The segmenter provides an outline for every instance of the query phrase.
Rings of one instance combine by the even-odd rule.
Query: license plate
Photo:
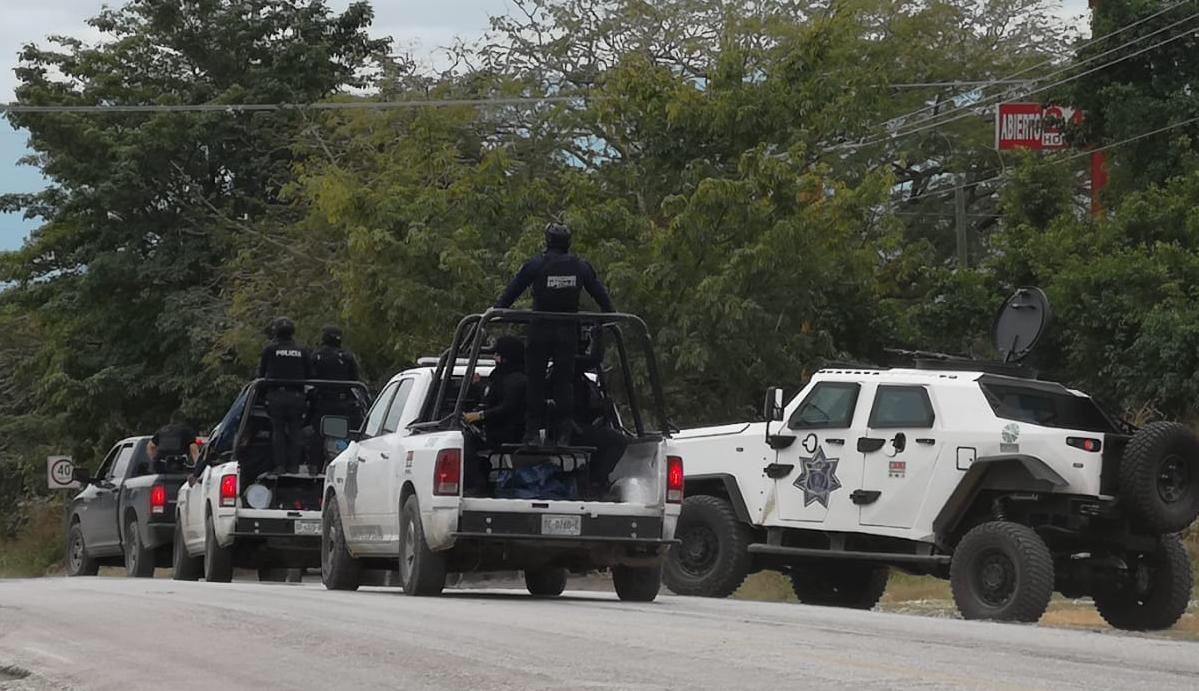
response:
[[[561,515],[542,515],[541,520],[541,535],[569,536],[576,536],[581,535],[581,516]]]
[[[294,531],[296,535],[321,535],[321,522],[317,520],[300,520],[295,522],[295,527]]]

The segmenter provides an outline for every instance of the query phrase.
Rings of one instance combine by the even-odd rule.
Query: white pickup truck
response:
[[[234,567],[256,569],[262,581],[284,581],[287,569],[319,567],[321,511],[320,507],[323,478],[319,467],[348,444],[349,418],[361,419],[370,400],[367,388],[359,382],[308,381],[292,383],[305,389],[309,404],[303,425],[309,443],[305,444],[306,460],[314,472],[307,474],[276,474],[268,471],[273,468],[271,426],[265,400],[266,389],[279,382],[261,379],[248,383],[218,426],[212,431],[194,471],[198,481],[181,485],[178,493],[173,562],[175,580],[231,581]],[[331,403],[335,414],[327,416]]]
[[[363,569],[396,570],[406,594],[439,595],[448,574],[523,570],[528,590],[536,596],[554,597],[564,591],[568,574],[610,569],[617,595],[623,600],[652,601],[659,592],[663,560],[670,547],[682,500],[683,460],[671,452],[657,372],[645,326],[637,317],[621,314],[537,314],[538,319],[573,320],[582,327],[597,327],[617,347],[609,352],[615,365],[602,367],[592,377],[610,413],[594,422],[625,451],[609,476],[613,489],[601,500],[582,498],[569,490],[571,478],[583,473],[600,446],[526,448],[520,445],[489,445],[482,431],[465,423],[463,416],[479,400],[473,375],[487,376],[494,362],[479,359],[489,335],[519,330],[531,320],[533,312],[494,310],[465,318],[459,325],[451,347],[440,357],[395,375],[377,398],[362,429],[326,472],[323,511],[322,578],[327,588],[353,590],[361,584]],[[517,498],[504,490],[505,480],[522,468],[550,472],[560,481],[558,494]],[[633,382],[647,380],[660,431],[647,430],[642,403]],[[630,363],[635,348],[645,368]],[[472,481],[472,468],[490,468],[476,471],[484,481]]]

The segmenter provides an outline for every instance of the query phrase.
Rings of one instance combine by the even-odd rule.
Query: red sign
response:
[[[999,104],[996,115],[996,147],[1000,150],[1025,149],[1048,151],[1063,149],[1067,147],[1062,127],[1065,122],[1082,123],[1082,112],[1071,108],[1058,106],[1045,106],[1035,103],[1006,103]]]

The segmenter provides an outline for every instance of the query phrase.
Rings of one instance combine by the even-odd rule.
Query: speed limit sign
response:
[[[50,489],[67,489],[76,488],[80,486],[78,482],[73,481],[73,471],[74,467],[71,457],[63,456],[48,456],[47,461],[48,484]]]

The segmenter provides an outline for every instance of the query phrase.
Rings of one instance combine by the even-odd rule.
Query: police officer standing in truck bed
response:
[[[581,290],[586,290],[604,312],[614,312],[609,294],[592,266],[585,260],[570,252],[571,232],[566,225],[551,223],[545,229],[546,250],[529,260],[516,275],[494,306],[498,308],[508,308],[531,286],[534,311],[578,313]],[[552,390],[558,418],[555,440],[560,445],[570,445],[575,358],[578,347],[578,325],[568,321],[534,320],[529,325],[525,357],[527,380],[527,399],[525,444],[541,445],[540,430],[545,427],[545,387],[548,364],[552,358],[554,364]]]
[[[281,317],[272,322],[273,341],[262,350],[257,377],[275,380],[287,380],[295,383],[268,384],[266,398],[272,429],[273,459],[276,473],[297,472],[303,455],[302,420],[306,405],[303,381],[310,379],[310,356],[308,350],[294,341],[295,325],[289,318]]]

